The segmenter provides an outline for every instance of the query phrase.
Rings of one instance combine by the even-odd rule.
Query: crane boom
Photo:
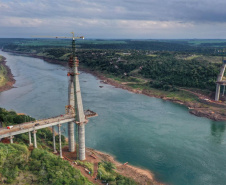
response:
[[[74,34],[74,32],[71,32],[73,36],[72,37],[58,36],[38,36],[36,35],[31,37],[40,38],[69,38],[74,40],[77,39],[84,39],[84,36],[79,36],[75,37]]]

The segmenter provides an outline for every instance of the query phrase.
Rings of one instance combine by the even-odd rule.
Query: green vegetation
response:
[[[90,163],[86,161],[82,161],[76,160],[76,162],[77,164],[86,168],[90,171],[90,175],[92,176],[94,171],[94,167],[93,163]]]
[[[14,181],[12,180],[15,180],[21,170],[26,170],[27,168],[27,166],[29,154],[27,147],[23,145],[11,144],[8,145],[0,143],[0,184],[4,183],[2,182],[10,183]]]
[[[69,184],[67,185],[76,184],[85,184],[87,185],[92,184],[87,179],[82,176],[79,170],[77,170],[71,166],[68,162],[69,161],[60,160],[58,156],[56,156],[53,154],[41,149],[34,149],[31,154],[30,168],[29,168],[34,174],[38,176],[39,180],[38,181],[39,184],[52,184],[56,185]]]
[[[4,86],[6,84],[7,80],[7,70],[3,64],[2,63],[4,59],[1,55],[0,57],[0,87]]]
[[[4,127],[11,125],[19,124],[25,122],[32,121],[36,120],[35,119],[29,116],[25,115],[18,115],[15,111],[11,110],[12,111],[7,111],[6,109],[2,108],[0,108],[0,124],[1,122]]]
[[[59,157],[52,154],[42,149],[35,149],[30,153],[25,145],[17,144],[6,144],[0,143],[0,184],[5,183],[9,184],[14,183],[16,184],[23,181],[20,178],[21,174],[32,174],[31,179],[24,183],[31,184],[56,184],[60,185],[65,184],[69,185],[74,184],[85,184],[87,185],[92,184],[86,178],[81,175],[80,171],[73,168],[68,162],[63,160],[59,160]]]
[[[107,182],[110,182],[111,185],[136,185],[137,183],[133,180],[131,179],[120,175],[114,171],[115,167],[112,162],[102,162],[98,164],[98,178]]]

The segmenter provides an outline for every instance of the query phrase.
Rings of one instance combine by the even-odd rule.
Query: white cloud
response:
[[[226,5],[226,1],[222,0],[215,0],[214,4],[211,0],[179,0],[164,0],[160,1],[152,0],[70,0],[47,0],[28,0],[2,1],[0,0],[0,30],[7,30],[7,28],[17,27],[22,29],[23,27],[30,28],[36,28],[35,31],[57,33],[75,30],[81,31],[88,34],[91,37],[120,37],[122,36],[127,38],[132,37],[164,37],[168,34],[169,37],[181,37],[184,32],[184,37],[190,36],[201,35],[200,29],[207,28],[205,31],[216,37],[220,34],[225,37],[222,33],[213,30],[217,28],[222,30],[226,22],[226,12],[223,10]],[[0,37],[8,34],[1,31],[0,33]],[[214,23],[216,28],[211,28]]]
[[[43,21],[39,19],[29,18],[12,17],[5,17],[0,19],[0,23],[1,27],[38,27],[42,25]]]

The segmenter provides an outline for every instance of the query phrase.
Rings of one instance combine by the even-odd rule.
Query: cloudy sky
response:
[[[156,39],[164,39],[203,38],[219,38],[226,39],[226,0],[0,0],[0,38],[13,37],[29,37],[33,35],[70,36],[70,32],[73,31],[78,35],[83,35],[88,38],[113,38]]]

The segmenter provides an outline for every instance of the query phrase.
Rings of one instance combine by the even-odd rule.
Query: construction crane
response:
[[[72,37],[58,36],[39,36],[35,35],[37,36],[33,36],[31,37],[40,38],[57,38],[55,39],[60,38],[72,38],[72,40],[79,39],[84,39],[84,36],[79,36],[75,37],[74,34],[74,32],[70,32],[72,33]]]

